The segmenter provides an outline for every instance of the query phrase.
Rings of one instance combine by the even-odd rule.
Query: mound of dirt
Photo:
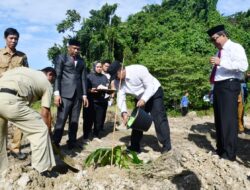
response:
[[[209,116],[203,117],[197,117],[196,114],[190,114],[185,117],[169,118],[171,133],[171,137],[173,150],[163,155],[160,152],[160,146],[156,138],[154,127],[151,127],[149,131],[144,133],[144,137],[142,141],[142,152],[137,156],[144,161],[144,164],[135,168],[125,169],[121,169],[117,167],[111,166],[92,168],[86,168],[82,167],[85,158],[93,151],[101,147],[109,147],[129,143],[131,130],[118,126],[113,135],[113,121],[114,115],[109,112],[105,126],[105,131],[102,132],[102,137],[101,141],[93,139],[90,143],[76,150],[68,150],[66,145],[67,135],[66,131],[63,137],[62,145],[62,149],[65,153],[73,158],[79,167],[80,172],[74,172],[68,167],[57,157],[57,165],[53,170],[56,175],[51,178],[46,178],[31,168],[30,163],[30,156],[24,161],[17,160],[9,156],[9,169],[0,177],[0,189],[23,189],[27,190],[36,189],[74,190],[85,189],[118,189],[139,189],[144,190],[148,189],[152,190],[179,189],[187,190],[210,189],[249,189],[250,183],[249,179],[250,173],[249,169],[250,153],[250,133],[247,126],[246,134],[239,135],[237,159],[233,162],[222,159],[213,154],[215,147],[215,131],[213,121],[213,117]],[[24,145],[23,152],[30,154],[30,151],[27,140],[24,139]],[[83,145],[81,141],[82,135],[82,122],[80,122],[78,134],[79,140],[79,144]],[[249,118],[245,117],[245,124],[250,123]]]

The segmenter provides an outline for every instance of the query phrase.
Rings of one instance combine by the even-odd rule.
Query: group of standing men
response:
[[[76,135],[78,128],[78,123],[80,112],[82,105],[86,108],[90,105],[87,95],[87,69],[82,59],[79,55],[80,49],[80,42],[74,39],[69,39],[68,51],[66,54],[62,54],[58,56],[55,62],[55,70],[49,66],[41,71],[35,71],[28,68],[23,68],[28,66],[26,55],[15,50],[19,38],[19,34],[15,29],[11,28],[5,31],[12,31],[7,35],[14,36],[12,43],[14,52],[10,52],[7,44],[3,55],[7,54],[10,58],[4,62],[0,63],[2,69],[5,63],[6,67],[0,81],[0,88],[1,104],[3,104],[0,109],[0,138],[0,159],[1,157],[0,170],[2,171],[7,168],[6,140],[7,136],[7,121],[11,122],[21,130],[30,142],[32,153],[32,167],[42,173],[47,172],[47,170],[55,165],[55,161],[51,144],[51,139],[55,146],[60,147],[60,142],[62,138],[65,123],[69,118],[68,142],[67,140],[68,148],[72,149],[79,145],[76,142]],[[146,67],[138,65],[134,65],[123,68],[119,62],[114,62],[108,71],[116,82],[121,79],[122,83],[123,94],[118,96],[119,105],[122,110],[122,117],[125,124],[128,118],[128,114],[125,108],[125,94],[130,93],[134,94],[138,100],[137,107],[145,107],[146,111],[151,112],[156,127],[159,140],[163,145],[163,152],[168,152],[171,148],[169,127],[165,109],[163,105],[163,91],[158,80],[149,73]],[[143,132],[134,130],[132,132],[130,150],[140,152],[140,142]],[[54,102],[57,107],[57,116],[53,134],[51,134],[51,116],[50,111],[51,97],[54,93]],[[31,103],[40,99],[42,108],[41,114],[39,114],[29,107]],[[11,71],[6,71],[14,67],[10,60],[16,60],[16,67],[22,67]],[[126,85],[132,87],[132,91],[127,91]],[[55,82],[53,93],[51,83]],[[19,157],[15,154],[17,158],[22,159],[19,152]],[[99,75],[97,71],[96,76],[92,75],[94,78]]]
[[[49,67],[45,68],[41,71],[36,71],[24,67],[28,67],[27,59],[25,54],[15,49],[19,38],[19,34],[14,28],[10,28],[5,31],[6,47],[0,51],[0,100],[0,172],[7,168],[6,142],[7,130],[7,121],[9,121],[19,128],[30,141],[32,153],[32,166],[41,173],[45,172],[51,167],[55,166],[55,161],[52,149],[50,137],[55,146],[60,147],[60,143],[63,134],[65,123],[69,119],[68,139],[67,144],[70,149],[77,147],[76,138],[80,113],[82,105],[86,108],[91,104],[88,93],[92,89],[88,89],[87,78],[87,69],[83,60],[79,55],[80,49],[80,43],[75,39],[69,39],[68,52],[58,56],[55,62],[55,69]],[[236,148],[238,123],[237,118],[237,100],[240,90],[240,82],[243,72],[247,71],[248,65],[246,55],[242,46],[229,40],[223,25],[219,25],[210,29],[207,32],[212,42],[219,50],[216,56],[211,57],[210,62],[214,68],[211,76],[211,80],[214,85],[214,104],[215,124],[216,128],[217,154],[225,159],[235,160],[236,156]],[[121,115],[124,123],[127,123],[129,115],[127,111],[126,100],[126,94],[132,94],[136,99],[136,106],[144,109],[151,114],[155,126],[157,137],[162,146],[162,152],[165,153],[171,151],[170,131],[164,103],[164,94],[160,82],[153,76],[150,73],[146,67],[141,65],[132,65],[124,67],[121,62],[115,61],[110,66],[108,70],[114,85],[118,91],[117,96],[117,104],[121,111]],[[143,132],[133,129],[131,136],[131,145],[127,148],[133,151],[140,152],[140,142],[143,136]],[[95,73],[89,77],[96,90],[97,85],[106,85],[109,79],[105,80],[105,84],[100,82],[103,77],[98,70],[98,63],[95,63]],[[50,112],[51,98],[54,93],[54,102],[57,107],[57,116],[53,134],[50,136],[51,132],[51,116]],[[39,114],[29,107],[31,103],[41,98],[41,113]],[[11,150],[12,154],[19,159],[23,159],[22,153]],[[98,100],[96,105],[99,110],[100,100],[104,100],[105,96],[97,96]],[[53,93],[51,83],[55,82]],[[106,111],[106,103],[103,110]],[[90,118],[83,118],[87,121]],[[87,133],[92,129],[88,128]]]

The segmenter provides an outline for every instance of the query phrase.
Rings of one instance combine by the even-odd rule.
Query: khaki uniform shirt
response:
[[[32,104],[31,103],[41,99],[41,106],[43,107],[50,108],[53,91],[51,83],[48,80],[46,76],[42,71],[38,71],[24,67],[17,67],[19,68],[12,69],[3,73],[2,77],[0,79],[0,88],[6,88],[16,90],[18,93],[18,95],[26,100],[28,104]]]
[[[28,64],[27,57],[23,52],[17,51],[13,54],[10,54],[7,50],[7,48],[2,48],[4,49],[0,49],[0,78],[2,74],[2,73],[8,70],[12,69],[16,67],[20,67],[25,66],[23,67],[28,67]]]

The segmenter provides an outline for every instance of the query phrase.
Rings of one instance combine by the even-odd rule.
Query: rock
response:
[[[27,173],[23,173],[19,179],[18,178],[17,184],[22,187],[26,187],[27,185],[30,181],[29,175]]]

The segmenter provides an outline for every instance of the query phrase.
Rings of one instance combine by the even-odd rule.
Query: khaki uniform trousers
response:
[[[21,150],[21,143],[23,135],[23,134],[19,128],[15,126],[13,126],[14,128],[13,132],[13,136],[11,144],[12,145],[8,148],[12,151],[16,153],[20,152]],[[9,126],[12,124],[8,125]]]
[[[7,153],[6,149],[7,127],[7,121],[11,122],[20,129],[30,142],[31,148],[32,153],[31,160],[32,167],[41,172],[47,170],[55,165],[55,160],[52,148],[51,141],[47,127],[39,113],[29,107],[28,106],[27,102],[20,97],[11,94],[5,93],[0,93],[0,154],[0,173],[7,169],[8,165]]]
[[[240,132],[244,132],[244,119],[243,121],[244,113],[244,108],[242,98],[242,93],[240,93],[238,97],[238,131]]]

